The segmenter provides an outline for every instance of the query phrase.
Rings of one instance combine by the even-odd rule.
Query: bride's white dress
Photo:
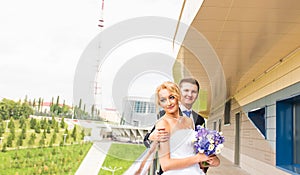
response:
[[[189,157],[195,155],[195,154],[192,141],[195,136],[194,131],[195,130],[189,129],[183,129],[175,131],[171,136],[170,139],[170,157],[173,158],[182,158]],[[205,175],[205,174],[200,168],[198,164],[195,164],[191,166],[183,169],[174,170],[170,170],[163,173],[163,175]]]

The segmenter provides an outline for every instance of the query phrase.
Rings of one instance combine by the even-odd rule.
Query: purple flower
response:
[[[210,130],[199,125],[196,128],[195,139],[193,143],[194,143],[194,146],[196,153],[203,153],[207,155],[207,156],[215,154],[219,154],[221,152],[221,148],[223,148],[223,144],[225,140],[221,133],[215,130]]]

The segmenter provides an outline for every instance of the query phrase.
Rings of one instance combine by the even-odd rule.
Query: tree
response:
[[[17,146],[22,146],[23,145],[23,141],[22,134],[18,137],[17,144],[16,142]]]
[[[14,128],[15,128],[14,120],[13,117],[11,117],[9,123],[8,124],[8,128],[11,128],[9,129]]]
[[[83,128],[81,131],[81,140],[84,140],[85,133]]]
[[[91,113],[93,119],[94,117],[95,107],[94,103],[91,108]]]
[[[44,120],[43,118],[40,122],[41,126],[41,129],[46,129],[47,125],[47,121],[45,117]]]
[[[66,116],[70,116],[71,113],[70,108],[70,107],[65,104],[65,100],[64,99],[63,106],[61,108],[62,114]]]
[[[28,145],[31,146],[34,144],[36,137],[35,133],[32,133],[30,136],[30,138],[28,142]]]
[[[52,139],[54,144],[55,143],[57,138],[57,135],[55,131],[52,136],[51,141]]]
[[[32,118],[30,120],[30,129],[35,129],[35,128],[37,121],[36,119]]]
[[[3,122],[4,121],[0,120],[0,137],[2,137],[2,135],[3,135],[5,131],[5,127]]]
[[[7,143],[4,143],[2,147],[2,152],[6,152],[7,150]]]
[[[13,135],[9,135],[7,139],[7,145],[6,143],[7,147],[12,147],[13,146],[12,141],[13,141],[12,136]]]
[[[7,120],[9,117],[8,109],[6,108],[8,108],[7,104],[3,101],[4,99],[0,102],[0,118],[3,120]]]
[[[69,138],[69,133],[67,128],[65,128],[65,130],[64,134],[66,134],[66,142]],[[63,139],[64,139],[64,138],[63,137]]]
[[[65,128],[65,124],[64,117],[62,117],[60,125],[61,125],[61,128]]]
[[[27,124],[25,123],[26,121],[24,117],[22,115],[19,120],[19,128],[24,128],[22,127]]]
[[[15,128],[13,127],[11,128],[10,129],[10,135],[12,136],[12,140],[16,139],[15,138]]]
[[[75,128],[77,128],[75,124],[71,135],[72,136],[74,141],[76,141],[77,135],[77,129]]]
[[[42,102],[40,97],[38,100],[38,108],[37,112],[39,113],[41,108],[42,103],[40,102]]]
[[[56,125],[56,121],[54,115],[52,115],[52,123],[51,127],[54,129]]]
[[[45,139],[43,138],[41,138],[39,142],[39,147],[44,147],[45,145]]]
[[[81,109],[82,101],[82,99],[80,97],[78,108]]]
[[[35,97],[32,103],[33,108],[35,108],[36,104]]]
[[[22,139],[26,139],[26,125],[27,124],[23,125],[22,132],[21,130],[21,135]]]
[[[59,133],[59,129],[58,122],[56,122],[54,130],[56,133]]]
[[[43,139],[46,139],[46,129],[44,129],[42,136]]]
[[[61,97],[57,96],[57,98],[56,105],[59,106],[59,98]]]
[[[15,119],[19,119],[22,115],[23,116],[27,118],[30,114],[33,114],[33,110],[32,108],[27,102],[21,103],[21,100],[17,101],[19,102],[14,102],[13,100],[3,99],[2,100],[0,103],[0,115],[3,120],[6,120],[12,117]]]
[[[35,127],[35,132],[38,133],[42,132],[39,130],[41,129],[40,122],[38,120]]]
[[[26,95],[25,94],[24,103],[27,103],[28,101],[28,96]]]
[[[28,118],[30,114],[31,116],[34,112],[33,108],[27,103],[24,102],[21,106],[20,109],[20,111],[18,111],[19,115],[18,114],[18,118],[22,116],[26,118]]]
[[[47,133],[50,134],[51,132],[50,126],[48,124],[47,129]]]

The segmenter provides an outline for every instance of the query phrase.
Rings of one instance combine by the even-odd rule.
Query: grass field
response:
[[[122,169],[115,171],[114,175],[120,175],[124,173],[132,164],[145,150],[146,149],[144,145],[123,144],[119,143],[113,143],[110,148],[103,164],[102,167],[111,167],[112,169],[116,168],[117,169],[122,167]],[[99,173],[99,175],[110,175],[113,173],[112,172],[101,169]]]
[[[40,175],[44,174],[59,175],[73,175],[76,171],[82,161],[89,150],[92,144],[90,142],[85,144],[81,144],[58,147],[39,148],[23,149],[13,150],[5,152],[0,152],[0,175]]]
[[[22,139],[22,146],[18,145],[18,141],[22,131],[20,127],[20,120],[13,120],[14,125],[15,139],[12,140],[12,145],[6,147],[4,152],[4,144],[8,142],[8,138],[11,134],[11,129],[6,127],[5,131],[2,135],[0,145],[1,150],[0,155],[0,175],[25,175],[46,174],[57,175],[74,174],[92,145],[91,143],[83,143],[82,134],[83,128],[76,126],[76,141],[71,135],[75,126],[71,129],[67,131],[68,126],[66,124],[64,128],[60,128],[60,123],[57,123],[57,132],[54,128],[50,128],[49,122],[47,122],[48,128],[49,128],[46,133],[46,129],[40,129],[40,133],[36,133],[34,129],[30,129],[30,119],[25,120],[26,127],[25,138]],[[35,138],[33,142],[29,144],[32,134],[34,134]],[[44,139],[43,144],[40,143],[43,137]],[[51,142],[54,136],[57,138]],[[37,121],[41,123],[41,120]]]

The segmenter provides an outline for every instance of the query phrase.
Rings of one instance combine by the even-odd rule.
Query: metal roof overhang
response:
[[[193,21],[190,28],[194,28],[203,35],[213,49],[222,67],[226,83],[226,98],[229,98],[249,83],[258,77],[289,54],[298,50],[300,43],[300,0],[288,0],[284,1],[278,0],[254,0],[250,1],[238,0],[205,0]],[[213,94],[218,87],[212,83],[212,78],[208,74],[208,70],[214,69],[215,65],[205,65],[199,61],[199,56],[189,51],[190,47],[200,47],[195,40],[195,37],[189,36],[191,33],[187,32],[184,42],[193,45],[188,48],[182,46],[181,50],[185,50],[179,54],[177,59],[182,59],[184,65],[191,75],[199,80],[202,88],[206,89],[208,93],[208,103],[207,114],[214,106],[214,102]],[[200,56],[203,59],[210,59],[212,55],[208,52],[203,52]]]

